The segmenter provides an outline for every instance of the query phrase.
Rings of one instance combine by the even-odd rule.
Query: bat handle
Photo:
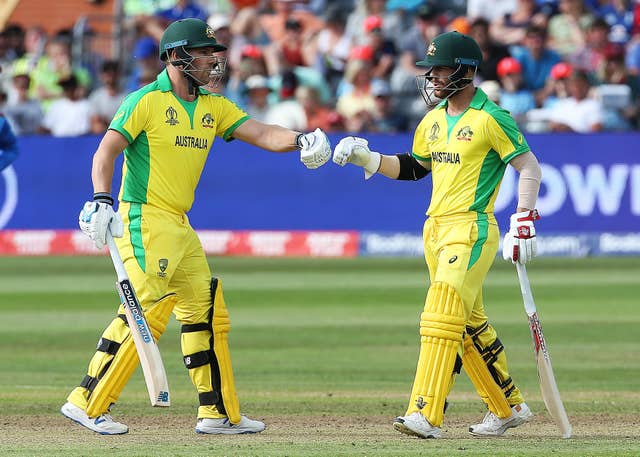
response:
[[[525,265],[516,262],[515,264],[518,276],[525,309],[526,312],[529,316],[537,312],[536,307],[530,285],[527,272]]]
[[[107,244],[117,275],[119,282],[128,279],[128,276],[121,258],[119,252],[109,228],[108,227],[106,234],[106,238]]]

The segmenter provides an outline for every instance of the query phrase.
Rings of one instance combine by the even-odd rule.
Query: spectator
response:
[[[509,51],[506,46],[495,43],[491,38],[489,32],[490,24],[485,18],[477,18],[472,22],[469,34],[478,44],[483,54],[483,58],[482,62],[478,68],[476,77],[480,80],[498,80],[496,69],[498,62],[504,58],[509,56]]]
[[[500,97],[502,89],[499,82],[494,80],[486,80],[480,83],[479,87],[487,96],[490,100],[499,105],[500,103]]]
[[[87,98],[84,96],[77,79],[74,75],[70,75],[58,81],[63,94],[62,98],[53,101],[46,113],[43,122],[43,127],[52,135],[56,137],[68,137],[84,135],[90,133],[91,127],[90,123],[91,113],[91,106]]]
[[[395,133],[408,130],[409,126],[408,118],[395,107],[390,86],[385,80],[373,80],[371,87],[371,94],[374,98],[375,104],[375,109],[370,124],[367,129],[374,132]]]
[[[159,50],[157,42],[149,36],[141,37],[135,44],[133,51],[134,67],[127,81],[126,88],[126,92],[134,91],[150,82],[149,80],[153,81],[163,68],[158,62]]]
[[[32,26],[26,30],[24,37],[24,52],[22,56],[13,62],[12,73],[15,74],[26,74],[31,75],[43,55],[48,37],[44,29],[38,26]]]
[[[351,86],[351,90],[346,90],[343,94],[339,96],[336,107],[337,111],[345,120],[345,124],[348,131],[354,132],[363,131],[372,121],[373,116],[376,110],[376,106],[373,94],[371,92],[372,77],[371,72],[371,54],[367,55],[366,50],[371,48],[359,47],[355,47],[346,69],[345,74],[345,82]]]
[[[47,43],[45,47],[45,55],[39,59],[38,63],[31,75],[32,80],[31,95],[36,97],[42,102],[46,112],[50,101],[61,96],[62,90],[58,82],[73,75],[78,85],[78,90],[82,92],[84,97],[88,93],[91,83],[91,78],[89,72],[84,68],[75,66],[72,61],[69,42],[63,37],[59,37]]]
[[[286,20],[290,18],[296,18],[302,25],[302,29],[305,37],[313,35],[323,28],[323,21],[314,15],[309,9],[303,8],[301,4],[308,3],[304,0],[271,0],[271,8],[264,11],[259,15],[259,22],[262,29],[267,35],[270,42],[279,42],[284,36],[286,32],[285,27]],[[336,9],[340,9],[339,5]]]
[[[340,81],[344,75],[346,63],[352,46],[352,41],[345,31],[346,20],[347,20],[346,12],[338,8],[331,8],[327,11],[326,18],[326,28],[319,32],[316,37],[313,51],[315,66],[321,74],[323,74],[331,89],[335,92]]]
[[[583,0],[559,0],[559,6],[560,14],[553,16],[549,21],[548,29],[549,39],[549,46],[560,54],[563,59],[571,62],[575,57],[585,46],[585,33],[593,20],[593,16],[586,10]]]
[[[189,18],[195,18],[206,21],[208,16],[207,12],[203,9],[195,2],[191,0],[176,0],[175,5],[176,6],[158,11],[155,15],[163,21],[163,26],[177,20]]]
[[[609,40],[614,43],[625,45],[630,39],[632,35],[634,22],[634,14],[631,0],[599,0],[594,13],[605,20],[610,27]]]
[[[226,14],[218,13],[214,13],[207,18],[207,23],[214,31],[217,41],[228,48],[232,45],[233,35],[230,28],[231,22],[230,17]]]
[[[560,62],[552,67],[547,87],[545,89],[546,95],[542,103],[543,108],[549,109],[555,105],[558,101],[563,100],[569,97],[568,82],[574,70],[570,64],[564,62]]]
[[[609,44],[608,36],[610,28],[607,22],[602,18],[596,18],[587,29],[585,41],[585,47],[577,53],[572,63],[578,68],[585,70],[591,75],[596,75],[604,65],[604,53]]]
[[[604,130],[628,130],[637,127],[639,111],[639,101],[640,89],[638,79],[629,72],[625,65],[624,56],[624,49],[622,45],[610,43],[604,53],[604,61],[597,78],[602,84],[596,88],[596,92],[603,105],[605,116],[603,124]]]
[[[4,109],[4,113],[11,124],[16,135],[20,136],[41,133],[41,126],[43,119],[43,113],[41,105],[39,101],[29,97],[30,77],[26,74],[18,74],[13,76],[13,90],[15,97],[7,105]]]
[[[467,16],[473,20],[481,18],[491,22],[500,18],[516,9],[517,0],[467,0]]]
[[[296,98],[301,105],[305,113],[307,121],[307,130],[312,130],[316,128],[320,128],[324,131],[340,131],[344,130],[344,125],[341,117],[336,111],[329,108],[323,104],[317,90],[311,87],[305,86],[301,86],[296,89]]]
[[[413,26],[403,34],[400,47],[400,57],[390,79],[392,91],[397,94],[401,94],[403,98],[402,105],[410,107],[415,99],[415,76],[424,73],[424,68],[416,67],[416,62],[423,59],[426,52],[426,47],[441,31],[439,20],[440,14],[430,4],[424,3],[416,10],[416,14]],[[421,118],[424,114],[424,110],[422,106]]]
[[[246,112],[250,117],[264,123],[266,119],[269,108],[269,102],[268,98],[270,91],[268,80],[265,76],[258,74],[250,75],[246,80],[247,95],[246,104]]]
[[[626,48],[625,63],[628,69],[630,74],[635,76],[636,78],[640,78],[640,33],[635,33]],[[640,20],[640,13],[639,18]]]
[[[512,56],[520,62],[522,68],[525,86],[528,89],[534,91],[538,100],[540,105],[546,96],[544,89],[553,66],[562,60],[560,56],[554,51],[547,47],[547,36],[545,28],[537,26],[530,26],[527,30],[522,46],[515,46],[511,48]]]
[[[536,107],[535,99],[532,92],[524,88],[522,72],[522,68],[518,60],[512,57],[507,57],[498,62],[497,71],[502,89],[500,93],[500,106],[510,112],[512,116],[519,124],[523,123],[527,112]]]
[[[524,38],[528,27],[533,24],[542,25],[546,25],[546,17],[539,13],[535,0],[517,0],[516,7],[513,11],[508,12],[491,23],[491,35],[494,41],[508,46],[511,45],[520,44]]]
[[[397,54],[395,46],[392,40],[386,39],[383,32],[383,22],[381,16],[368,16],[364,22],[365,42],[373,51],[372,62],[372,74],[374,78],[380,78],[385,79],[389,78],[394,66]]]
[[[267,76],[267,67],[262,48],[256,45],[250,44],[246,44],[241,51],[241,56],[239,65],[232,69],[224,91],[224,95],[237,103],[242,107],[246,106],[247,101],[246,97],[248,93],[246,85],[246,79],[253,75],[258,75]]]
[[[290,70],[282,74],[280,93],[280,101],[274,104],[268,111],[266,115],[266,124],[277,124],[293,130],[304,131],[308,123],[306,117],[304,109],[295,96],[296,91],[299,86],[299,82],[294,72]]]
[[[19,24],[15,23],[11,23],[6,26],[4,30],[7,35],[8,43],[12,53],[14,54],[15,58],[21,58],[25,53],[25,31],[23,27]]]
[[[385,38],[394,40],[401,36],[405,30],[400,10],[398,8],[394,11],[388,9],[385,0],[358,0],[356,3],[356,8],[349,14],[346,25],[346,33],[356,45],[367,45],[366,35],[362,34],[367,18],[371,16],[376,16],[380,18],[382,22],[382,33]],[[394,45],[399,44],[394,42]]]
[[[117,61],[109,60],[103,63],[101,69],[100,78],[102,85],[90,94],[89,99],[92,111],[91,122],[91,131],[97,134],[104,133],[120,106],[126,94],[121,89],[120,68]]]
[[[569,78],[568,85],[569,97],[559,101],[551,108],[549,114],[551,130],[557,132],[570,132],[587,133],[596,132],[602,130],[603,116],[603,107],[600,101],[589,97],[590,85],[589,78],[586,72],[577,69]]]
[[[302,25],[300,21],[294,18],[289,18],[285,23],[285,34],[281,40],[273,43],[265,49],[265,57],[269,70],[269,74],[277,74],[287,69],[298,66],[306,66],[312,63],[313,57],[305,42],[302,32]]]

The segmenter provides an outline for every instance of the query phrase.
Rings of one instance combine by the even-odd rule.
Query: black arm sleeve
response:
[[[400,171],[397,180],[411,180],[416,181],[423,178],[428,175],[429,171],[422,166],[411,154],[407,153],[400,154],[396,154],[399,160],[400,166]]]

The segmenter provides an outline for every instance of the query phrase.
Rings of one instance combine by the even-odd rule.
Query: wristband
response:
[[[105,203],[111,206],[113,206],[114,202],[114,200],[110,193],[106,192],[98,192],[93,194],[93,201],[99,202],[101,203]]]
[[[301,142],[301,138],[305,135],[302,133],[298,133],[295,138],[295,145],[300,149],[302,149],[303,146]]]

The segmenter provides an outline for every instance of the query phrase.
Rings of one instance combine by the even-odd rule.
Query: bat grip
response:
[[[536,307],[530,285],[527,272],[525,265],[516,262],[515,264],[519,280],[522,295],[525,309],[526,312],[529,316],[537,312]]]
[[[106,238],[107,244],[117,275],[119,282],[128,279],[128,276],[121,258],[119,252],[109,228],[108,227],[106,234]]]

